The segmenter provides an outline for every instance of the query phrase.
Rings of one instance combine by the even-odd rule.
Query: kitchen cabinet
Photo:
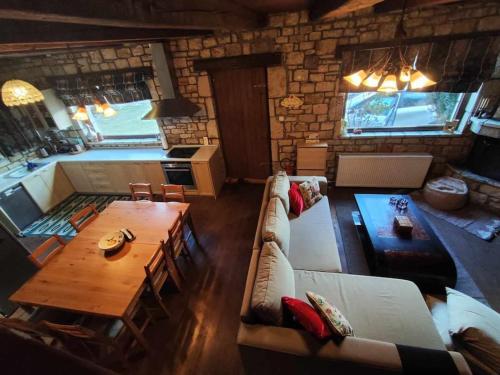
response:
[[[78,192],[93,193],[102,193],[129,194],[129,188],[128,184],[132,182],[148,182],[152,184],[153,191],[158,194],[161,192],[161,184],[166,183],[161,166],[159,162],[99,162],[80,162],[64,163],[63,166]]]
[[[22,184],[43,212],[45,213],[63,201],[72,194],[75,190],[73,186],[60,165],[53,163],[38,171],[33,172],[28,176],[22,180]]]
[[[219,148],[208,161],[198,162],[192,161],[192,168],[197,187],[195,192],[199,195],[207,195],[216,197],[220,191],[224,183],[225,177],[225,167],[224,162],[220,148]]]

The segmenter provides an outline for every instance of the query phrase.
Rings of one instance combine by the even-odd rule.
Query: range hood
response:
[[[151,46],[153,64],[155,68],[162,92],[165,99],[154,101],[152,101],[152,110],[145,115],[142,119],[144,120],[159,119],[170,117],[190,117],[202,109],[196,104],[187,99],[177,95],[173,84],[170,70],[165,53],[164,47],[162,43],[152,43]]]

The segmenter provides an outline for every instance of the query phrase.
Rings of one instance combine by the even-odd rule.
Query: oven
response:
[[[196,183],[192,172],[192,168],[191,163],[187,162],[179,162],[169,161],[167,162],[162,162],[162,167],[166,180],[168,184],[183,185],[186,190],[196,190]]]

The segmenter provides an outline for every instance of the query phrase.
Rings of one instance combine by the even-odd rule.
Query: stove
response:
[[[199,149],[201,147],[175,147],[168,151],[166,156],[170,158],[183,158],[188,159],[192,157]]]

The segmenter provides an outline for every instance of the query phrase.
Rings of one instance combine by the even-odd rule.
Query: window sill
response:
[[[385,137],[383,138],[392,137],[448,137],[459,137],[463,134],[461,131],[449,132],[440,130],[442,131],[417,131],[395,132],[364,132],[360,134],[349,133],[341,135],[341,138],[345,139],[362,138],[378,138]]]
[[[127,139],[121,139],[117,140],[107,140],[99,142],[90,142],[89,144],[90,148],[119,148],[117,147],[125,148],[130,147],[128,148],[147,147],[158,147],[162,145],[160,141],[156,140],[149,140]]]

